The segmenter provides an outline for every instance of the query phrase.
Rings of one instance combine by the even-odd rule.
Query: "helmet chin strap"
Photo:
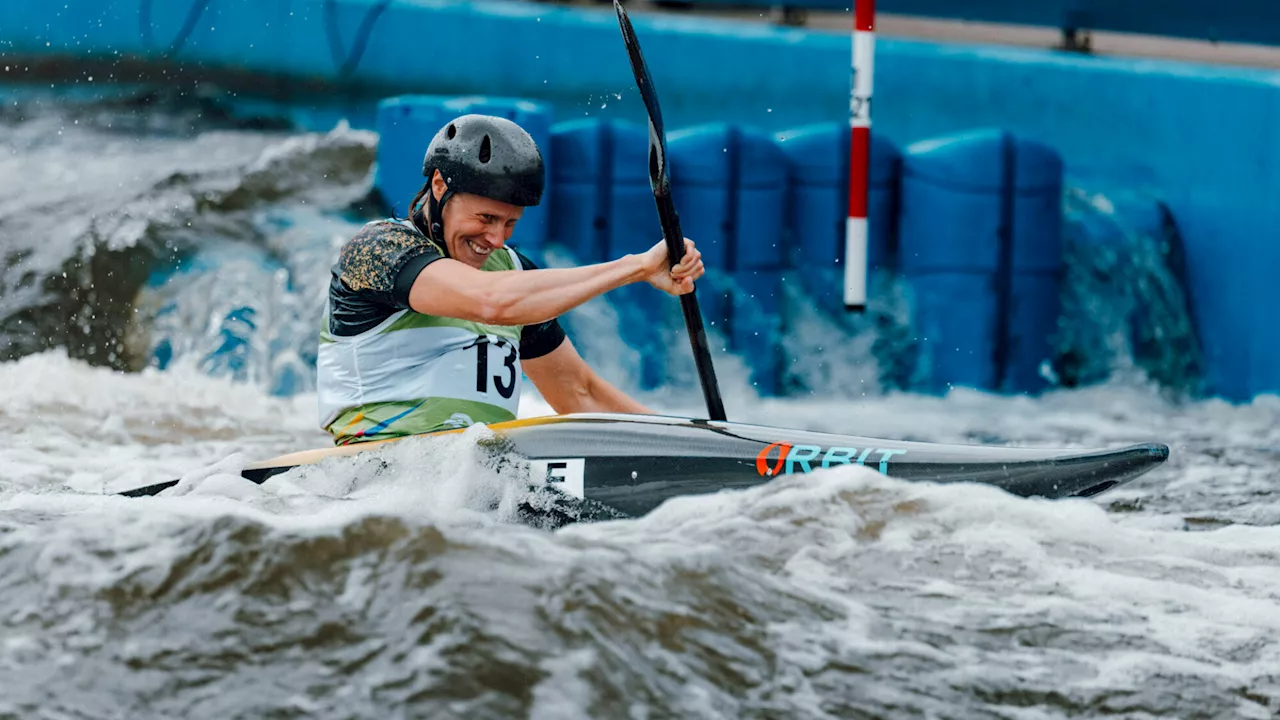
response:
[[[443,209],[446,203],[453,197],[454,193],[453,189],[446,189],[441,198],[437,201],[433,192],[428,191],[428,220],[431,237],[439,243],[443,252],[448,256],[448,250],[444,235],[443,220]]]

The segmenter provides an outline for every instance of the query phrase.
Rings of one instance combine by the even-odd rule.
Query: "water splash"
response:
[[[1064,284],[1062,321],[1059,327],[1057,373],[1068,386],[1098,382],[1114,375],[1135,376],[1141,381],[1148,379],[1180,395],[1197,395],[1201,390],[1202,356],[1182,277],[1178,277],[1181,239],[1165,205],[1135,192],[1095,193],[1072,187],[1065,196],[1064,248],[1067,272]]]
[[[0,233],[9,239],[0,258],[0,357],[12,358],[54,347],[65,347],[72,355],[119,368],[137,369],[147,361],[125,337],[133,319],[134,295],[156,271],[169,269],[191,254],[223,244],[269,245],[256,218],[274,203],[291,202],[333,207],[357,198],[368,180],[375,138],[340,126],[330,133],[304,136],[225,128],[225,122],[176,119],[146,103],[134,106],[119,99],[51,103],[39,97],[20,104],[0,120],[6,124],[0,161]],[[56,141],[48,140],[54,128],[66,128]],[[86,120],[68,125],[68,115]]]

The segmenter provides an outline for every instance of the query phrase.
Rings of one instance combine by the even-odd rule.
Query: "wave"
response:
[[[1066,716],[1123,713],[1265,716],[1280,630],[1270,600],[1276,592],[1276,528],[1243,528],[1211,535],[1124,528],[1089,501],[1048,502],[1014,498],[991,488],[904,483],[852,467],[785,479],[748,491],[673,500],[644,518],[541,532],[466,509],[475,497],[442,501],[456,476],[416,473],[416,488],[387,478],[336,500],[304,507],[212,495],[144,500],[25,495],[9,498],[0,524],[0,572],[12,612],[0,666],[8,691],[0,711],[83,714],[108,693],[121,711],[204,717],[397,712],[477,716],[618,716],[640,707],[655,716],[1000,716],[1021,706]],[[304,486],[307,476],[264,489],[267,494]],[[465,442],[430,459],[466,458]]]
[[[341,125],[329,133],[309,135],[229,128],[221,118],[188,122],[170,115],[163,103],[122,104],[117,98],[74,104],[37,97],[10,109],[0,160],[0,236],[7,238],[0,256],[0,358],[10,359],[60,346],[76,357],[121,369],[138,369],[150,361],[127,339],[137,293],[155,273],[166,272],[201,250],[225,245],[245,245],[273,252],[274,235],[257,216],[284,201],[344,210],[368,191],[376,137]]]

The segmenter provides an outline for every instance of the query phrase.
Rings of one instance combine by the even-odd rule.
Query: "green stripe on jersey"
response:
[[[325,430],[334,435],[336,444],[382,440],[464,427],[477,423],[496,423],[515,419],[515,415],[499,406],[472,401],[448,398],[428,398],[415,400],[371,403],[344,410]]]
[[[522,326],[503,326],[489,325],[460,319],[426,315],[410,311],[405,313],[381,332],[385,333],[416,328],[437,327],[454,327],[462,329],[481,335],[495,335],[515,341],[520,340]]]

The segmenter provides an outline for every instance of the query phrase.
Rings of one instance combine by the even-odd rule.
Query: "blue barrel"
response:
[[[999,130],[973,132],[922,142],[907,149],[902,182],[901,249],[902,270],[912,289],[914,319],[919,350],[915,377],[925,390],[940,392],[952,386],[1023,392],[1039,390],[1047,384],[1040,368],[1053,359],[1052,343],[1060,313],[1059,282],[1062,266],[1062,163],[1057,154],[1042,144],[1021,140]]]
[[[994,391],[1001,373],[996,361],[1000,334],[998,273],[1002,252],[1006,135],[999,131],[983,131],[924,141],[906,148],[903,164],[900,224],[900,267],[912,290],[914,326],[919,355],[914,376],[919,390],[942,392],[955,385]]]
[[[662,239],[662,233],[647,172],[648,131],[646,127],[631,122],[613,121],[608,125],[611,137],[608,246],[607,259],[614,259],[626,254],[643,252]]]
[[[551,128],[551,153],[555,170],[550,177],[550,221],[548,241],[571,250],[578,262],[586,264],[604,261],[608,248],[608,221],[612,150],[610,126],[602,120],[586,119],[559,123]]]
[[[543,153],[549,176],[554,172],[550,149],[552,112],[550,106],[521,99],[474,96],[462,97],[418,96],[389,97],[379,102],[376,125],[379,141],[374,185],[396,215],[403,217],[408,212],[408,204],[426,181],[421,172],[423,157],[432,138],[448,121],[460,115],[474,113],[504,117],[521,125],[533,138]],[[512,244],[536,259],[546,239],[549,207],[545,193],[543,205],[526,209],[511,239]]]
[[[605,260],[612,260],[627,254],[643,253],[663,237],[647,172],[648,127],[629,122],[611,121],[606,126],[609,130],[608,204]],[[642,282],[617,289],[608,296],[619,315],[620,334],[626,343],[641,353],[640,388],[653,389],[665,383],[667,377],[666,364],[667,348],[662,329],[678,318],[679,306],[673,299]]]
[[[558,124],[552,128],[552,151],[556,168],[552,176],[550,241],[568,247],[580,263],[602,262],[646,250],[662,236],[646,172],[647,130],[636,124],[585,118]],[[665,382],[664,309],[672,310],[664,295],[643,283],[617,289],[607,296],[619,315],[619,333],[624,341],[641,352],[639,386],[649,390]]]
[[[735,229],[733,268],[734,288],[731,298],[730,346],[748,360],[753,384],[759,394],[774,395],[778,392],[782,363],[782,277],[787,266],[784,227],[789,192],[786,156],[772,134],[745,129],[737,137]]]
[[[745,129],[735,138],[737,151],[735,186],[737,196],[733,226],[736,233],[734,249],[736,255],[730,263],[735,270],[780,270],[786,266],[788,254],[783,235],[787,207],[789,175],[786,156],[773,135],[763,132]]]
[[[709,124],[670,134],[669,145],[673,190],[685,234],[699,244],[708,273],[698,287],[699,305],[708,323],[725,335],[731,348],[746,358],[752,370],[752,382],[760,393],[773,394],[778,386],[781,357],[781,284],[785,261],[783,225],[787,202],[787,167],[785,157],[772,134],[723,124]]]
[[[1064,267],[1062,239],[1063,207],[1062,199],[1063,163],[1057,152],[1042,143],[1017,139],[1013,141],[1012,176],[1012,216],[1007,322],[1006,353],[1002,389],[1014,392],[1034,392],[1042,390],[1050,383],[1041,368],[1055,359],[1054,338],[1061,312],[1060,285]]]
[[[821,308],[843,313],[842,266],[849,200],[849,152],[850,134],[848,124],[836,122],[811,125],[779,133],[780,145],[789,167],[790,202],[784,230],[791,263],[806,269],[800,280]],[[870,164],[868,220],[868,272],[895,269],[894,238],[896,234],[898,182],[902,154],[891,141],[879,133],[872,133]]]
[[[732,330],[729,326],[730,290],[736,257],[736,227],[737,221],[735,184],[738,164],[738,128],[722,123],[712,123],[668,133],[668,155],[674,200],[684,234],[698,244],[707,272],[697,291],[700,309],[705,321],[731,341]]]

